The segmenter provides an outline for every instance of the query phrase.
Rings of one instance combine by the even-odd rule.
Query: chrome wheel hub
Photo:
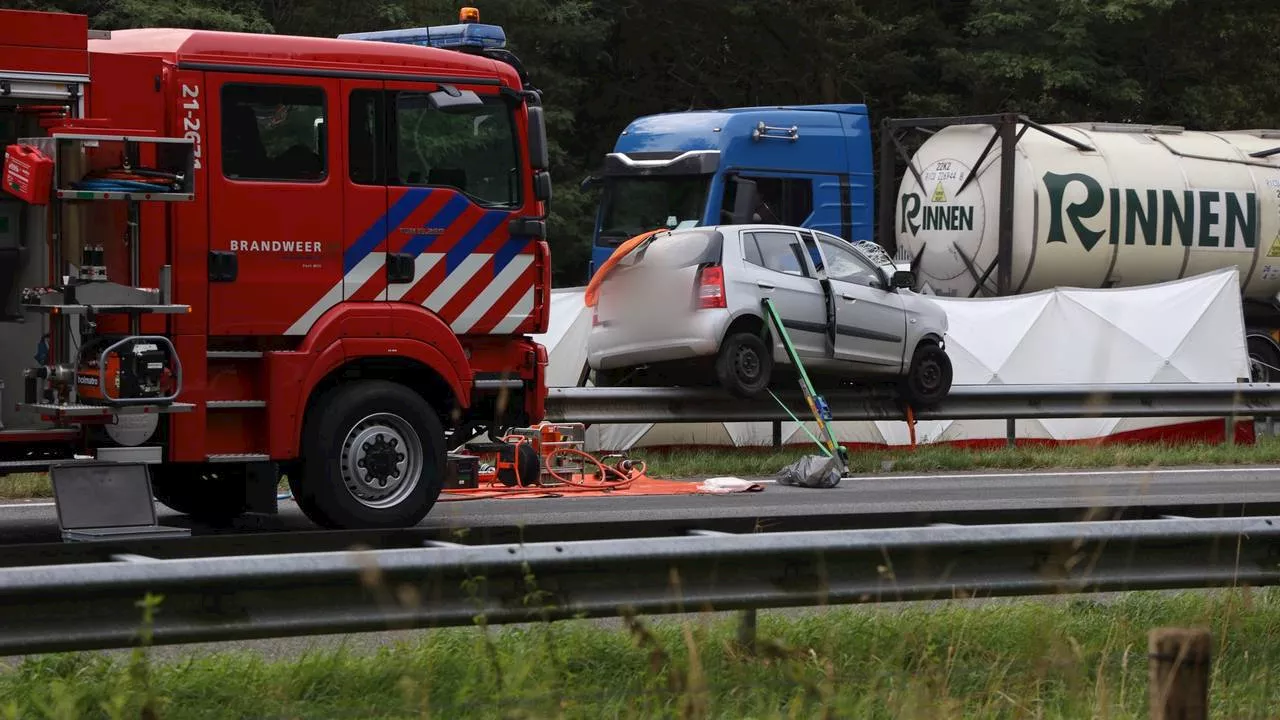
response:
[[[423,467],[423,451],[420,439],[409,423],[400,416],[389,413],[377,413],[364,418],[349,431],[343,443],[341,458],[342,479],[347,489],[358,502],[370,508],[387,508],[397,505],[413,492],[420,480]]]

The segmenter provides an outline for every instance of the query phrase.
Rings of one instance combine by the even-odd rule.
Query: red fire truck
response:
[[[467,7],[456,25],[322,38],[167,29],[91,31],[82,15],[0,10],[0,149],[6,153],[0,215],[0,472],[25,472],[75,461],[148,467],[154,496],[164,505],[206,521],[225,521],[245,512],[273,511],[281,473],[307,516],[325,528],[395,527],[415,524],[429,512],[441,489],[447,450],[485,432],[542,420],[546,350],[528,337],[546,330],[551,280],[544,211],[550,196],[546,135],[540,98],[496,26],[479,24],[477,11]]]

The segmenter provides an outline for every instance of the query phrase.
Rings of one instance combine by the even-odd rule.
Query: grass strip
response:
[[[52,498],[52,488],[48,476],[43,473],[24,473],[0,476],[0,499],[11,500],[21,500],[45,498]]]
[[[761,613],[759,650],[751,655],[735,645],[733,623],[683,619],[633,620],[627,630],[587,623],[536,624],[517,628],[426,630],[404,643],[364,652],[332,648],[278,661],[247,652],[205,655],[163,663],[93,654],[42,655],[0,674],[0,717],[317,718],[757,718],[816,717],[873,718],[1147,718],[1146,633],[1157,626],[1204,626],[1214,633],[1211,717],[1273,718],[1280,670],[1280,592],[1239,590],[1210,593],[1130,593],[1098,601],[1078,598],[888,608],[858,607],[811,613]]]
[[[914,448],[892,448],[849,451],[850,471],[857,473],[964,471],[986,469],[1017,469],[1149,467],[1280,464],[1280,438],[1259,437],[1253,445],[1234,445],[1203,443],[1108,444],[975,448],[935,445],[921,445]],[[629,454],[646,460],[651,475],[659,477],[759,476],[772,474],[803,456],[819,454],[815,447],[799,446],[785,449],[762,448],[655,450],[636,450]]]
[[[1259,437],[1253,445],[1235,445],[1200,443],[1103,444],[1091,445],[972,448],[935,445],[850,451],[850,466],[853,473],[923,472],[1007,469],[1152,467],[1280,464],[1280,438]],[[633,450],[629,455],[645,460],[651,476],[667,478],[701,478],[719,476],[749,477],[771,475],[803,456],[819,453],[813,446],[795,446],[781,449],[748,447],[724,449]],[[0,477],[0,499],[19,500],[51,497],[52,493],[47,476],[42,474],[22,474]]]
[[[0,476],[0,500],[33,500],[48,499],[53,497],[51,482],[47,474],[41,473],[26,473]],[[287,482],[282,480],[278,487],[279,491],[283,492],[288,490]]]

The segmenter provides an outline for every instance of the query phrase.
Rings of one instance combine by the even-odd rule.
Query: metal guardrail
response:
[[[743,534],[692,532],[690,536],[475,547],[442,543],[411,549],[167,560],[120,556],[117,562],[0,569],[0,655],[137,645],[142,615],[138,602],[145,592],[163,596],[151,627],[155,644],[468,625],[482,614],[488,623],[642,614],[1071,592],[1280,584],[1280,516],[1219,519],[1180,519]]]
[[[1178,383],[1168,384],[1033,385],[957,385],[938,407],[914,411],[917,420],[1050,419],[1094,417],[1180,417],[1267,416],[1280,414],[1280,384]],[[550,388],[546,405],[546,419],[553,422],[632,423],[786,421],[791,418],[769,396],[751,400],[738,399],[716,389],[655,387],[623,388]],[[893,392],[839,390],[822,393],[836,421],[906,420],[902,400]],[[798,414],[805,405],[799,394],[778,394]]]

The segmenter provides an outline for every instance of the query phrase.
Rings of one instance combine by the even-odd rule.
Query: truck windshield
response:
[[[710,176],[667,176],[663,177],[616,177],[608,179],[602,197],[602,212],[598,241],[599,245],[613,247],[638,234],[658,228],[674,228],[679,226],[699,223],[703,215],[710,183]]]
[[[394,152],[391,158],[389,185],[450,187],[463,193],[479,205],[493,207],[514,207],[520,204],[519,172],[520,158],[512,107],[496,96],[484,96],[482,106],[465,111],[448,113],[435,109],[429,101],[426,93],[405,91],[396,93],[389,107],[392,112]],[[371,109],[352,119],[376,127],[376,114]],[[353,93],[353,108],[357,98]]]

